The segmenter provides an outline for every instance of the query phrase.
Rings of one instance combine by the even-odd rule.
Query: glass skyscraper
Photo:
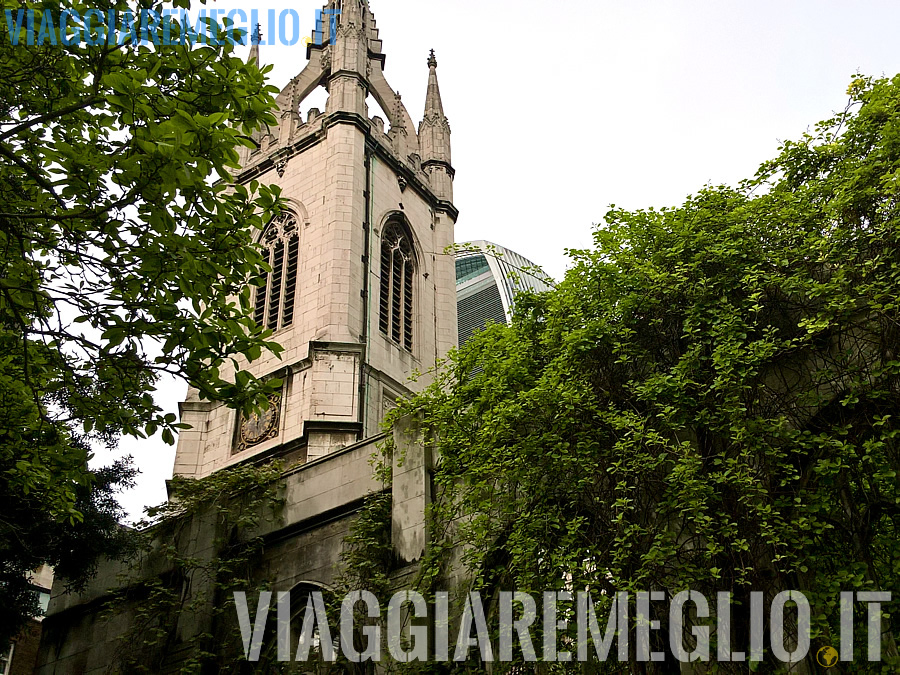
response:
[[[536,265],[519,254],[503,247],[486,241],[473,241],[460,245],[464,248],[456,254],[456,281],[458,312],[458,336],[460,347],[477,331],[483,329],[488,322],[508,323],[511,318],[516,294],[524,290],[539,292],[550,290],[550,286],[536,275]]]

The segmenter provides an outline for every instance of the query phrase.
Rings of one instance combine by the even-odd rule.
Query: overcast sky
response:
[[[460,212],[456,240],[487,239],[515,250],[559,278],[566,268],[565,248],[588,247],[593,224],[601,223],[610,203],[632,209],[676,204],[706,184],[735,184],[776,153],[780,140],[796,138],[818,121],[845,107],[847,86],[855,73],[892,76],[900,71],[900,3],[896,0],[582,0],[576,1],[370,0],[387,56],[385,72],[390,85],[400,93],[416,125],[423,115],[428,51],[435,48],[444,109],[451,123],[456,205]],[[122,442],[119,454],[131,453],[142,472],[138,487],[121,499],[133,516],[139,516],[143,506],[165,500],[164,480],[171,476],[174,450],[155,440]],[[306,63],[304,46],[261,46],[261,62],[273,64],[272,83],[282,88]],[[301,17],[303,35],[309,35],[322,0],[216,2],[218,8],[295,9]],[[157,398],[174,412],[187,387],[180,383],[166,383]],[[304,114],[311,107],[325,108],[321,89],[300,106]]]

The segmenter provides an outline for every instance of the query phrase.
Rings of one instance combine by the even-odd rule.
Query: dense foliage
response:
[[[712,598],[717,590],[735,594],[733,649],[746,649],[748,591],[802,590],[813,604],[813,650],[837,643],[839,591],[900,589],[900,216],[900,75],[891,80],[855,79],[848,108],[797,141],[785,143],[776,157],[738,187],[707,187],[675,209],[611,210],[595,231],[593,249],[571,251],[572,267],[556,290],[539,296],[520,295],[512,326],[490,326],[453,356],[444,375],[426,393],[404,403],[395,415],[417,414],[443,453],[434,477],[444,500],[435,506],[435,542],[464,547],[476,583],[488,589],[536,591],[566,587],[600,592],[695,589]],[[856,670],[899,667],[893,635],[900,626],[895,615],[885,616],[884,664],[865,662],[865,605],[857,605]]]
[[[234,40],[212,45],[141,46],[97,40],[108,9],[123,10],[136,4],[115,0],[88,3],[70,0],[58,3],[22,2],[13,7],[38,11],[35,26],[41,26],[41,11],[75,9],[83,17],[88,8],[105,10],[91,25],[96,43],[27,45],[25,20],[15,47],[8,30],[0,30],[0,506],[0,643],[35,607],[24,601],[24,573],[42,563],[50,563],[76,583],[83,580],[97,551],[117,549],[116,509],[109,495],[130,476],[126,468],[93,474],[87,467],[92,443],[114,444],[120,434],[151,435],[159,431],[170,444],[178,426],[174,415],[164,415],[151,396],[155,380],[163,373],[178,374],[205,396],[247,406],[262,399],[266,387],[244,372],[226,378],[225,370],[275,347],[249,317],[249,281],[259,274],[262,259],[250,239],[277,203],[277,194],[262,186],[241,187],[228,184],[241,146],[261,123],[274,123],[272,91],[255,63],[246,64],[234,55]],[[140,6],[161,9],[162,4],[142,1]]]

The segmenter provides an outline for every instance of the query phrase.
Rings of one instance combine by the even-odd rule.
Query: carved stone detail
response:
[[[282,213],[277,218],[281,224],[282,231],[285,236],[289,235],[296,231],[298,228],[297,222],[291,213]]]

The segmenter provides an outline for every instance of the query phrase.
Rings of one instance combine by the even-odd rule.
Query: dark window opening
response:
[[[389,338],[411,352],[413,344],[413,286],[415,267],[415,261],[411,239],[403,226],[396,221],[385,226],[381,246],[379,328]]]
[[[265,248],[263,255],[272,271],[263,273],[264,285],[257,287],[254,303],[254,320],[265,327],[276,330],[290,326],[293,322],[297,290],[297,279],[299,271],[299,235],[297,221],[293,214],[285,212],[275,218],[268,226],[263,237],[262,243]]]

